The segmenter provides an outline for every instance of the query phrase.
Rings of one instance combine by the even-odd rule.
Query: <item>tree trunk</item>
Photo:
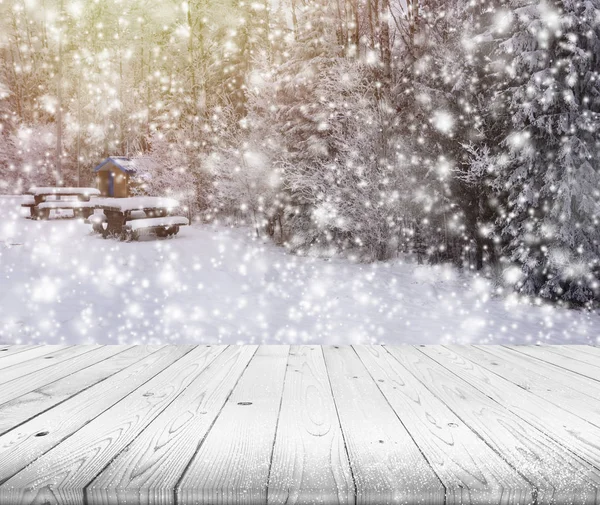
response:
[[[56,125],[57,129],[56,138],[56,173],[57,185],[59,186],[63,185],[62,170],[62,86],[63,72],[62,49],[62,37],[63,23],[64,7],[63,0],[61,0],[59,15],[58,42],[58,61],[57,84],[57,106]]]

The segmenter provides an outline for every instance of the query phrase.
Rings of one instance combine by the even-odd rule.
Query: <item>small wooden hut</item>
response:
[[[124,198],[131,196],[130,185],[130,179],[137,173],[137,169],[135,159],[124,157],[110,157],[95,167],[94,171],[97,177],[97,186],[103,196],[107,197]]]

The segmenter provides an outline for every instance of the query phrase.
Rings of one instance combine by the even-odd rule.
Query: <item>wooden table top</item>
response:
[[[600,504],[600,348],[586,346],[132,346],[0,346],[0,504],[124,505],[159,504],[409,504]]]

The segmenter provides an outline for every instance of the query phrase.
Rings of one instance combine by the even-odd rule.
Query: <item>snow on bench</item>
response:
[[[86,224],[91,224],[94,232],[99,233],[104,233],[104,228],[103,224],[107,223],[108,219],[101,209],[96,209],[95,213],[89,216],[85,221]],[[146,215],[144,211],[131,211],[126,221],[129,221],[141,219],[145,219]],[[93,206],[96,206],[95,202]]]
[[[162,237],[169,235],[173,235],[179,233],[179,227],[189,225],[189,222],[187,218],[180,216],[164,216],[166,217],[135,219],[127,222],[123,229],[129,239],[135,239],[139,238],[140,234],[154,232],[157,236]]]
[[[40,196],[41,195],[72,195],[95,196],[100,195],[100,191],[96,188],[80,187],[30,187],[27,194]]]
[[[96,213],[92,215],[87,219],[89,225],[90,224],[100,224],[106,222],[107,220],[106,216],[103,214],[96,214]]]
[[[153,218],[137,219],[130,221],[128,221],[125,227],[134,231],[146,228],[180,226],[185,226],[190,224],[187,218],[180,216],[167,216],[165,217]]]
[[[49,201],[38,204],[38,209],[64,209],[87,208],[95,208],[95,203],[90,201],[68,200],[57,200],[55,201]]]
[[[98,198],[94,199],[95,207],[121,212],[125,212],[148,209],[172,209],[179,206],[179,202],[175,199],[163,197],[159,197],[139,196],[141,197],[119,198]]]
[[[88,201],[70,200],[55,200],[39,203],[36,207],[32,207],[33,214],[40,219],[48,219],[51,210],[57,210],[61,209],[72,210],[75,217],[80,218],[87,218],[93,214],[95,206],[93,202]]]

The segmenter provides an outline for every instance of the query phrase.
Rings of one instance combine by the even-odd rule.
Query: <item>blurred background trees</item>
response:
[[[198,219],[244,224],[300,254],[345,255],[361,260],[384,260],[408,253],[418,261],[447,262],[491,275],[516,263],[523,273],[505,281],[523,293],[576,304],[589,304],[599,299],[600,103],[600,0],[584,2],[515,0],[200,0],[4,0],[0,5],[0,192],[20,192],[30,184],[93,184],[92,167],[109,155],[140,156],[147,160],[149,177],[142,186],[147,192],[177,196]]]

